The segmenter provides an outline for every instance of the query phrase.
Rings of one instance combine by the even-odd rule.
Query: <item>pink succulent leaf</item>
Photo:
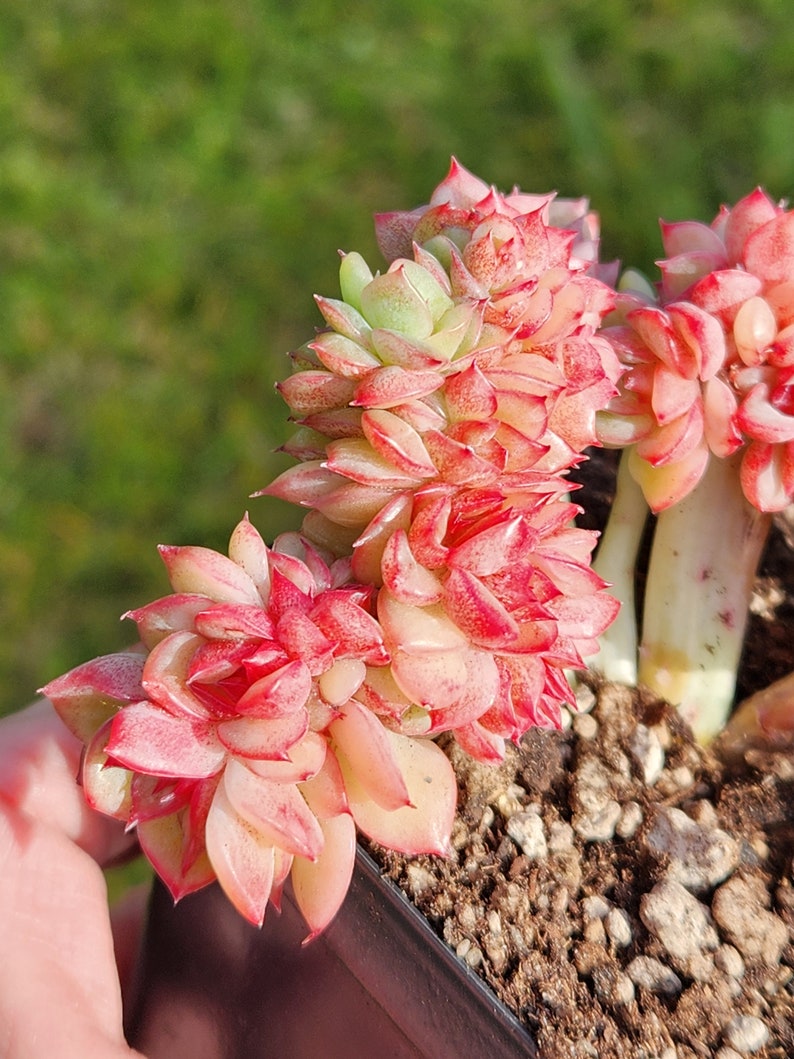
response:
[[[223,748],[232,754],[251,759],[280,760],[288,759],[290,749],[307,733],[309,721],[306,711],[302,709],[273,719],[258,717],[241,717],[219,722],[217,726],[217,737]]]
[[[293,607],[285,610],[279,619],[277,625],[278,640],[290,658],[299,662],[307,668],[312,676],[317,676],[328,668],[332,664],[337,641],[328,638],[301,608]]]
[[[151,702],[141,702],[128,705],[113,718],[110,736],[106,746],[107,755],[115,763],[136,771],[164,777],[181,778],[205,778],[215,775],[223,765],[225,752],[211,725],[185,715],[177,717]]]
[[[262,779],[275,783],[289,784],[294,783],[304,783],[314,777],[322,769],[326,757],[327,743],[325,737],[309,729],[302,738],[289,749],[286,757],[279,760],[246,758],[245,763],[247,768]]]
[[[284,615],[293,610],[305,613],[309,610],[312,604],[311,577],[307,576],[304,587],[299,586],[294,579],[295,570],[290,572],[294,575],[289,577],[275,562],[271,574],[271,590],[268,609],[270,614],[276,621],[277,636],[280,640],[279,625]]]
[[[501,518],[496,524],[488,525],[450,549],[447,561],[450,567],[462,568],[477,576],[487,576],[521,559],[535,541],[537,536],[519,514]]]
[[[600,593],[581,597],[568,597],[562,596],[550,601],[547,605],[557,622],[558,633],[563,636],[593,640],[603,634],[616,617],[620,607],[619,601],[608,595]]]
[[[463,370],[448,377],[444,387],[444,397],[452,420],[467,419],[488,419],[493,417],[498,407],[493,385],[478,367],[476,363],[472,363]]]
[[[144,664],[141,681],[147,697],[176,716],[185,716],[200,720],[209,717],[209,712],[204,703],[190,687],[191,667],[195,654],[206,642],[203,638],[188,630],[173,633],[157,644],[151,651]]]
[[[774,512],[783,510],[790,504],[792,495],[790,481],[786,482],[785,467],[792,457],[784,451],[790,446],[774,445],[768,442],[752,441],[748,445],[744,453],[740,470],[740,477],[743,491],[748,500],[761,512]]]
[[[261,605],[255,606],[248,604],[221,603],[210,607],[196,614],[194,624],[195,631],[207,639],[228,639],[240,641],[254,639],[272,639],[274,634],[274,623]]]
[[[452,567],[444,584],[443,605],[448,615],[466,634],[472,642],[492,648],[506,647],[517,638],[519,630],[517,623],[497,597],[473,573],[459,567]]]
[[[418,432],[394,413],[381,409],[372,409],[364,412],[362,416],[362,428],[365,436],[376,452],[391,463],[400,472],[414,478],[434,477],[437,471]]]
[[[257,775],[240,762],[233,759],[226,764],[221,785],[230,804],[240,817],[257,830],[268,843],[287,853],[315,860],[321,853],[323,846],[323,835],[319,823],[295,785],[290,783],[274,783]]]
[[[342,904],[349,888],[355,862],[356,834],[355,822],[348,812],[320,821],[324,842],[322,851],[314,862],[302,857],[296,857],[292,866],[291,878],[295,900],[310,930],[304,944],[308,943],[324,931],[334,918]]]
[[[386,719],[399,721],[413,705],[413,700],[403,693],[394,679],[390,666],[368,668],[366,678],[356,695],[359,701],[375,714]]]
[[[351,407],[342,407],[316,413],[305,417],[300,421],[303,427],[308,429],[309,436],[308,444],[320,450],[319,459],[324,453],[324,447],[328,439],[362,436],[361,413],[359,409]]]
[[[249,574],[229,558],[207,548],[195,546],[160,546],[159,551],[166,565],[170,581],[175,591],[205,595],[217,602],[233,602],[259,605],[261,601],[257,588]]]
[[[358,532],[376,517],[393,495],[398,479],[396,475],[391,479],[380,481],[376,484],[369,484],[347,481],[315,502],[316,511],[341,527],[347,527]],[[410,486],[416,486],[416,479],[410,479]],[[304,532],[309,522],[304,519]]]
[[[415,486],[419,477],[432,473],[426,468],[421,475],[400,469],[388,458],[379,454],[365,438],[352,438],[333,441],[328,444],[326,466],[332,472],[364,485],[398,490]]]
[[[379,359],[357,342],[334,332],[324,332],[308,345],[327,369],[345,379],[356,380],[363,378],[374,369],[381,366]]]
[[[690,351],[677,334],[669,317],[663,310],[656,307],[649,306],[633,311],[629,316],[629,322],[646,345],[651,349],[655,356],[673,372],[690,379],[697,377],[697,365]]]
[[[474,721],[454,729],[454,735],[457,743],[470,757],[487,765],[498,766],[504,761],[505,753],[505,741],[502,736],[485,728],[479,721]]]
[[[678,461],[653,465],[639,456],[636,446],[629,450],[630,468],[632,475],[642,488],[645,498],[652,512],[656,513],[676,503],[693,490],[704,474],[709,457],[708,447],[703,441]]]
[[[222,783],[217,790],[207,817],[205,832],[207,856],[224,892],[241,915],[256,926],[261,926],[271,894],[275,873],[274,847],[261,832],[241,817],[234,808]]]
[[[321,823],[332,818],[349,812],[348,802],[344,780],[337,758],[333,752],[327,752],[322,767],[311,779],[300,784],[300,790],[311,810]]]
[[[143,699],[147,696],[140,682],[145,658],[139,653],[117,653],[99,657],[79,666],[50,682],[40,692],[49,698],[62,721],[71,732],[85,744],[89,743],[96,731],[126,703]]]
[[[187,672],[187,682],[198,695],[195,683],[209,684],[221,681],[233,675],[248,660],[252,650],[251,642],[235,640],[222,641],[216,640],[202,643],[192,655]],[[202,705],[209,705],[202,700]]]
[[[353,398],[356,386],[355,381],[333,373],[328,370],[306,370],[298,372],[277,384],[277,389],[295,416],[304,417],[340,408],[348,405]]]
[[[455,485],[477,485],[491,481],[506,465],[506,453],[498,446],[500,457],[496,465],[489,459],[481,456],[468,444],[457,441],[440,431],[430,430],[425,435],[424,440],[431,458],[438,469],[439,476],[446,482]]]
[[[744,259],[746,243],[752,234],[774,218],[780,211],[764,190],[759,187],[737,203],[729,212],[725,220],[723,236],[728,259],[732,263],[741,263]]]
[[[757,296],[746,300],[738,310],[733,325],[733,336],[737,352],[744,363],[749,366],[765,363],[769,348],[775,340],[778,330],[777,319],[771,307],[763,297]]]
[[[492,709],[499,698],[501,690],[500,672],[495,659],[491,652],[472,649],[464,658],[467,674],[467,680],[461,688],[457,698],[445,705],[442,697],[437,707],[429,708],[429,717],[430,725],[426,734],[436,735],[446,731],[454,731],[485,716]],[[435,655],[434,662],[439,658]]]
[[[794,440],[794,416],[783,413],[772,404],[767,386],[760,382],[746,393],[740,404],[735,419],[736,426],[756,441],[777,444]]]
[[[775,313],[781,330],[785,331],[794,324],[794,278],[772,286],[765,290],[765,298]]]
[[[317,591],[316,571],[309,566],[302,555],[297,555],[288,550],[283,551],[273,549],[270,554],[271,580],[271,592],[268,602],[278,609],[282,601],[272,604],[273,597],[279,592],[292,592],[291,586],[298,591],[299,597],[308,601]],[[328,570],[323,564],[321,577],[327,578]],[[315,559],[319,558],[315,552]],[[288,598],[293,598],[294,594]]]
[[[270,576],[269,572],[268,549],[259,533],[251,523],[246,515],[237,525],[231,535],[228,551],[229,558],[247,574],[257,587],[261,601],[266,602],[268,597]]]
[[[638,441],[633,451],[656,468],[671,463],[678,463],[694,451],[703,446],[704,415],[702,403],[699,399],[690,405],[681,415],[659,426],[649,436]]]
[[[778,332],[768,351],[768,363],[778,367],[789,367],[794,366],[794,324],[789,324]],[[792,298],[794,302],[794,291]]]
[[[183,827],[184,813],[177,813],[140,822],[136,830],[141,849],[176,901],[212,883],[217,877],[204,851],[194,858],[191,865],[186,872],[183,866],[183,857],[185,838]]]
[[[311,612],[311,617],[323,634],[338,645],[335,652],[336,657],[354,657],[372,665],[384,664],[389,658],[384,645],[383,631],[377,621],[352,599],[350,593],[343,588],[325,593],[318,597]]]
[[[667,258],[673,258],[681,254],[704,253],[725,260],[725,249],[722,238],[709,226],[699,221],[668,222],[661,221],[660,225],[663,245]]]
[[[371,338],[371,328],[359,311],[351,305],[342,300],[328,298],[315,294],[315,301],[327,324],[333,331],[338,333],[362,346],[366,346]]]
[[[131,774],[129,811],[127,817],[128,828],[135,827],[143,821],[171,815],[187,807],[190,803],[193,792],[197,784],[193,781],[167,779],[135,772]]]
[[[658,424],[662,426],[675,421],[686,414],[695,402],[700,399],[701,389],[697,379],[684,378],[678,372],[660,364],[654,373],[654,379],[651,405]]]
[[[136,623],[141,640],[150,651],[158,643],[173,632],[180,631],[195,631],[195,616],[212,605],[213,601],[207,596],[190,593],[177,593],[162,598],[140,608],[126,612],[122,617],[131,619]]]
[[[376,585],[380,583],[380,570],[382,554],[392,534],[398,529],[409,529],[413,504],[412,493],[402,492],[390,496],[354,542],[351,574],[359,583]]]
[[[490,709],[500,692],[500,674],[492,653],[468,646],[453,650],[422,655],[395,649],[392,665],[392,675],[403,694],[419,706],[430,712],[430,731],[435,733],[464,724],[479,717]]]
[[[410,854],[431,853],[446,856],[450,850],[450,836],[457,800],[457,781],[447,756],[432,741],[415,739],[389,732],[387,736],[392,745],[392,753],[404,778],[409,794],[409,803],[402,808],[389,811],[374,801],[362,786],[356,774],[344,759],[340,760],[352,813],[358,827],[373,840],[389,848]]]
[[[716,317],[692,303],[681,302],[667,306],[667,312],[677,333],[691,352],[697,377],[703,380],[711,379],[725,364],[727,351],[724,331]]]
[[[705,439],[711,451],[719,458],[725,458],[737,450],[743,443],[742,435],[736,426],[736,412],[739,405],[734,390],[718,375],[708,380],[704,388],[703,394],[705,421],[704,428]]]
[[[414,556],[421,565],[429,569],[435,569],[444,565],[447,559],[449,549],[444,543],[452,508],[450,496],[440,495],[423,501],[416,510],[408,531],[409,542]]]
[[[395,365],[387,365],[369,373],[359,384],[350,403],[355,407],[389,409],[409,401],[427,397],[440,389],[444,381],[443,376],[436,371],[403,368]]]
[[[324,702],[335,709],[341,707],[353,696],[357,693],[366,676],[367,667],[363,661],[357,658],[343,657],[334,662],[333,666],[320,676],[318,683],[318,690]]]
[[[340,709],[338,718],[331,722],[329,730],[335,752],[345,778],[345,784],[349,794],[348,780],[351,773],[355,775],[357,783],[370,799],[383,809],[390,812],[410,804],[410,797],[398,762],[394,754],[394,743],[391,734],[375,716],[359,702],[351,700]]]
[[[277,847],[274,847],[274,869],[273,882],[271,888],[270,903],[276,912],[280,914],[282,909],[283,891],[295,860],[294,856],[285,852]]]
[[[702,309],[718,317],[726,328],[730,328],[741,305],[749,298],[761,292],[763,285],[759,277],[739,269],[727,269],[706,274],[688,293],[688,299]]]
[[[243,716],[267,719],[276,719],[285,717],[295,713],[305,707],[312,688],[312,674],[308,665],[302,659],[295,659],[250,684],[236,704],[236,712]]]
[[[110,733],[112,718],[109,718],[97,731],[87,745],[83,758],[81,771],[83,790],[86,801],[90,807],[104,814],[126,822],[129,818],[132,806],[131,789],[132,773],[127,769],[109,762],[105,748]]]
[[[269,496],[307,507],[312,506],[322,497],[344,483],[344,478],[328,469],[323,460],[311,460],[289,468],[276,477],[267,487],[256,492],[252,496]]]
[[[749,235],[744,246],[744,265],[749,272],[762,278],[765,284],[769,285],[790,280],[794,277],[794,210],[777,214]]]
[[[692,290],[703,278],[723,266],[725,261],[724,250],[717,253],[706,251],[694,251],[684,254],[677,255],[657,263],[662,275],[661,291],[664,301],[672,301],[683,297],[692,298]]]
[[[402,603],[422,605],[438,602],[442,593],[441,583],[435,575],[417,562],[411,550],[407,534],[403,529],[393,532],[384,549],[381,562],[381,571],[384,584],[395,598]]]
[[[445,363],[447,358],[441,355],[430,343],[432,336],[425,342],[408,339],[397,331],[379,328],[375,328],[370,334],[371,345],[384,365],[393,366],[410,371],[425,372],[436,369]]]
[[[452,622],[441,605],[435,604],[419,607],[403,603],[396,599],[386,588],[378,594],[378,616],[388,643],[397,645],[407,653],[423,655],[437,651],[445,652],[454,651],[467,646],[466,636],[458,626]]]

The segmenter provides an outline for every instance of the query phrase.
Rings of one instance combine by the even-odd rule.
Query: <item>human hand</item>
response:
[[[8,1059],[143,1059],[125,1043],[122,1026],[122,988],[128,984],[138,945],[143,905],[121,909],[112,924],[102,867],[130,850],[133,842],[121,823],[102,817],[87,806],[76,782],[82,746],[60,722],[49,702],[43,700],[0,722],[0,935],[3,958],[0,962],[0,1057]]]

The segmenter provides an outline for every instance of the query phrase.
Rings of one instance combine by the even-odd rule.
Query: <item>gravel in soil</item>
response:
[[[445,745],[459,777],[460,803],[453,838],[454,856],[408,858],[372,847],[385,873],[402,887],[460,959],[476,970],[530,1029],[543,1059],[691,1059],[695,1057],[780,1059],[794,1055],[794,891],[791,874],[794,851],[794,760],[784,753],[753,754],[729,767],[693,742],[688,729],[667,704],[619,685],[597,684],[591,679],[578,690],[583,709],[564,732],[533,729],[498,769],[474,763],[450,741]]]

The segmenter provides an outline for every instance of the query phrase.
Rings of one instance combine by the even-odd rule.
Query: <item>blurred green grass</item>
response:
[[[286,372],[285,352],[306,339],[319,321],[311,293],[336,294],[337,248],[357,249],[376,262],[371,213],[420,204],[445,173],[450,155],[501,187],[589,195],[602,217],[604,254],[648,269],[659,254],[657,216],[707,218],[760,183],[780,198],[794,189],[794,24],[783,0],[598,0],[405,0],[377,5],[355,0],[130,0],[112,5],[94,0],[9,0],[0,17],[0,712],[24,704],[39,685],[82,660],[124,646],[133,634],[118,615],[168,591],[156,543],[196,543],[221,548],[245,508],[267,538],[298,520],[283,504],[246,497],[287,465],[274,451],[288,430],[272,383]]]

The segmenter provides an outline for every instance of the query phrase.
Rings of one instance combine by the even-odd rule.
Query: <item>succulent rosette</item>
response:
[[[295,372],[278,387],[299,427],[284,448],[300,461],[262,491],[309,508],[302,528],[307,537],[339,554],[351,553],[356,580],[379,586],[378,613],[392,660],[389,691],[371,698],[401,731],[453,732],[471,754],[488,761],[502,758],[505,738],[516,739],[532,724],[559,724],[561,705],[572,697],[562,670],[580,667],[618,608],[588,564],[595,537],[570,525],[577,510],[567,499],[567,473],[595,438],[596,415],[613,393],[620,369],[611,346],[595,332],[613,302],[613,292],[592,271],[598,228],[584,201],[557,204],[553,196],[503,195],[454,164],[426,208],[378,217],[378,239],[390,263],[386,273],[373,274],[359,254],[344,255],[340,270],[341,299],[317,298],[327,327],[293,356]]]
[[[624,369],[617,395],[599,418],[599,436],[605,444],[632,445],[631,467],[654,511],[676,504],[700,482],[710,457],[725,458],[741,449],[741,483],[747,499],[761,511],[780,511],[791,502],[794,486],[794,215],[758,188],[731,208],[723,208],[711,225],[693,221],[662,224],[662,235],[667,258],[661,262],[660,304],[623,301],[624,322],[603,332],[612,342]]]
[[[360,690],[368,672],[381,669],[389,659],[379,624],[371,612],[371,588],[350,583],[347,561],[327,562],[295,534],[285,534],[269,549],[247,518],[234,529],[228,557],[199,546],[161,548],[174,593],[130,613],[143,642],[139,651],[96,658],[43,688],[67,726],[85,743],[81,782],[90,805],[136,829],[141,848],[177,899],[217,879],[238,910],[250,921],[261,924],[268,901],[277,905],[285,880],[290,875],[296,900],[313,934],[325,928],[343,900],[352,873],[357,826],[382,844],[408,852],[446,853],[456,800],[456,782],[448,760],[432,741],[391,732],[361,700]]]

